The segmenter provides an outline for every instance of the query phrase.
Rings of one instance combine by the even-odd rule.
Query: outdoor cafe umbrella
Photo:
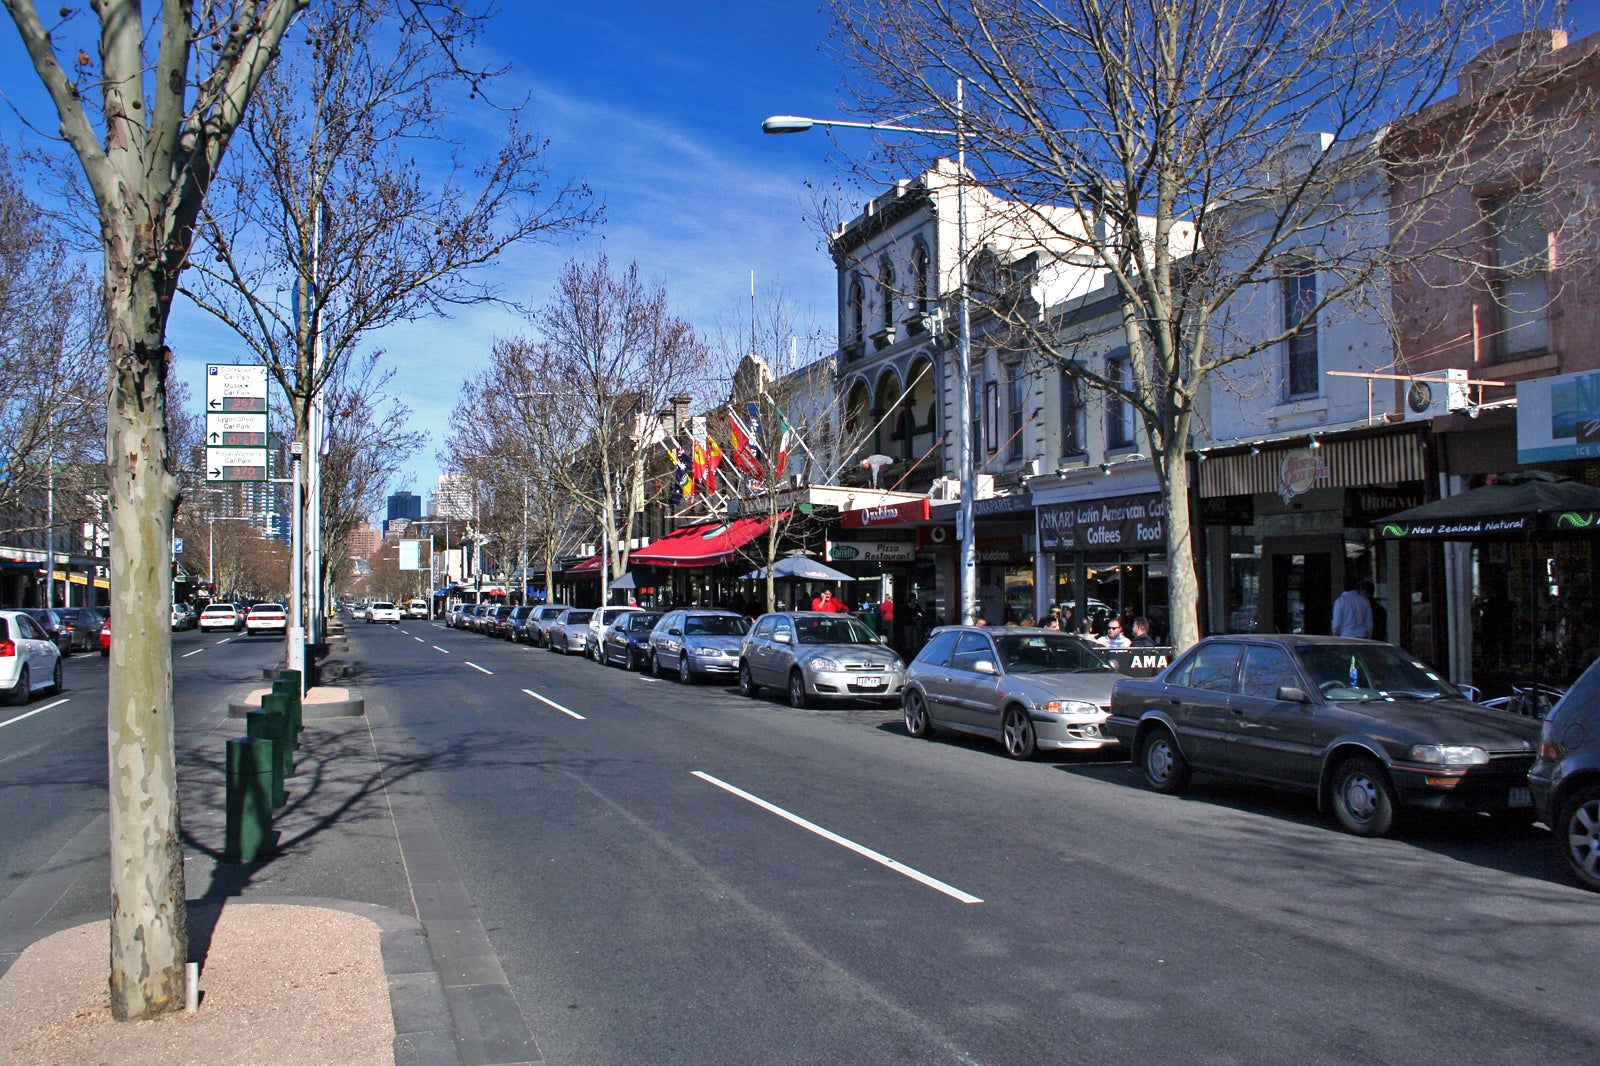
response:
[[[629,571],[612,581],[610,587],[613,589],[634,590],[638,588],[637,582],[634,573]]]
[[[790,555],[771,566],[773,577],[797,580],[828,581],[854,581],[856,578],[802,555]],[[767,578],[767,568],[761,568],[743,576],[743,580],[760,580]]]
[[[1373,521],[1380,539],[1444,541],[1544,541],[1567,540],[1600,535],[1600,488],[1543,471],[1526,471],[1499,477],[1495,482]],[[1538,651],[1539,597],[1531,594],[1530,660],[1542,674],[1543,660]],[[1537,583],[1532,551],[1528,553],[1530,591]]]

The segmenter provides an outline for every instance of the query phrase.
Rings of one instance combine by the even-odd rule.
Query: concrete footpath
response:
[[[0,904],[0,1062],[379,1062],[476,1065],[538,1063],[543,1060],[437,827],[414,771],[379,694],[366,690],[365,715],[307,720],[286,806],[274,812],[275,854],[257,863],[223,863],[223,742],[244,732],[225,704],[178,736],[191,958],[201,964],[199,1012],[135,1024],[110,1022],[104,993],[109,870],[106,816],[100,816]]]

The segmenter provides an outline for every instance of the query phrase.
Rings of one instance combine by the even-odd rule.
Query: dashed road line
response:
[[[431,645],[435,650],[439,651],[444,654],[452,654],[447,650],[442,648],[436,645]]]
[[[493,672],[478,665],[472,662],[468,661],[464,664],[487,675],[493,676]]]
[[[192,651],[184,654],[180,656],[186,658],[200,653],[206,649],[202,648],[199,648]]]
[[[573,718],[582,721],[588,720],[584,716],[573,711],[529,689],[522,689],[524,693]]]
[[[0,728],[16,723],[64,704],[70,702],[70,698],[63,698],[0,723]]]
[[[693,771],[692,775],[749,802],[794,824],[888,868],[964,903],[982,903],[981,899],[947,884],[871,849],[825,829],[778,806],[701,771]]]

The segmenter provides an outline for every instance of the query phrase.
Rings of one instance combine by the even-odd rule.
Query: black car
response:
[[[505,631],[502,635],[514,642],[525,642],[527,638],[526,630],[527,624],[537,609],[537,605],[522,605],[513,608],[505,623]]]
[[[1585,887],[1600,892],[1600,660],[1594,662],[1560,700],[1542,724],[1538,758],[1528,774],[1528,781],[1539,819],[1552,829],[1554,840],[1572,874]]]
[[[99,632],[105,621],[105,616],[92,607],[68,607],[55,609],[57,614],[70,629],[72,638],[70,642],[75,649],[88,651],[99,647]]]
[[[642,669],[648,664],[651,632],[663,616],[663,612],[647,612],[630,612],[623,615],[608,629],[602,645],[601,660],[606,666],[616,662],[629,670]]]
[[[25,608],[23,612],[29,615],[57,647],[63,658],[69,656],[73,649],[73,638],[67,624],[55,609],[33,608]]]
[[[1150,788],[1171,794],[1185,789],[1192,771],[1205,771],[1313,793],[1321,809],[1331,807],[1342,828],[1356,835],[1379,836],[1389,832],[1398,808],[1497,813],[1528,821],[1534,812],[1526,775],[1534,760],[1539,722],[1472,702],[1430,668],[1393,645],[1375,641],[1289,634],[1213,637],[1202,641],[1155,678],[1117,682],[1106,728],[1129,749]]]

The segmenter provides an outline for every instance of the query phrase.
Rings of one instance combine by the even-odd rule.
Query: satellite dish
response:
[[[886,466],[893,464],[894,458],[881,454],[875,454],[869,456],[861,462],[862,467],[871,470],[872,486],[878,489],[881,470]]]

